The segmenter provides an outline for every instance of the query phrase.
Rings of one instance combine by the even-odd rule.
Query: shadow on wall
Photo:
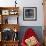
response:
[[[19,33],[19,37],[20,43],[22,39],[25,32],[28,28],[31,28],[35,31],[40,42],[43,43],[43,36],[41,35],[43,35],[42,31],[43,33],[42,26],[21,26],[20,29]]]

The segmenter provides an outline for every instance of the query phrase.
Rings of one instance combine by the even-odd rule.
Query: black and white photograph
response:
[[[24,7],[23,10],[23,20],[27,20],[28,21],[29,20],[34,21],[32,20],[37,20],[37,8],[35,7]]]

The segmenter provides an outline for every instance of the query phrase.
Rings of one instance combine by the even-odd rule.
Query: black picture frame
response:
[[[23,20],[26,21],[36,21],[37,19],[37,7],[23,7]]]

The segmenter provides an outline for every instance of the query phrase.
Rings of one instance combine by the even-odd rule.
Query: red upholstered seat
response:
[[[37,37],[36,33],[34,32],[32,28],[28,28],[25,33],[23,38],[22,39],[21,45],[23,46],[27,46],[25,42],[25,39],[27,39],[33,36],[35,37]],[[34,46],[41,46],[41,45],[38,40],[36,41],[38,41],[36,45]],[[36,38],[36,39],[37,39],[38,38]]]

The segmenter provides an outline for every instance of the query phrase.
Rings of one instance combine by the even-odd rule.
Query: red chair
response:
[[[21,46],[27,46],[25,42],[25,40],[33,36],[37,39],[37,35],[36,34],[33,30],[32,28],[28,28],[25,33],[23,38],[22,39]],[[37,40],[38,41],[36,45],[34,46],[41,46],[40,42]]]

